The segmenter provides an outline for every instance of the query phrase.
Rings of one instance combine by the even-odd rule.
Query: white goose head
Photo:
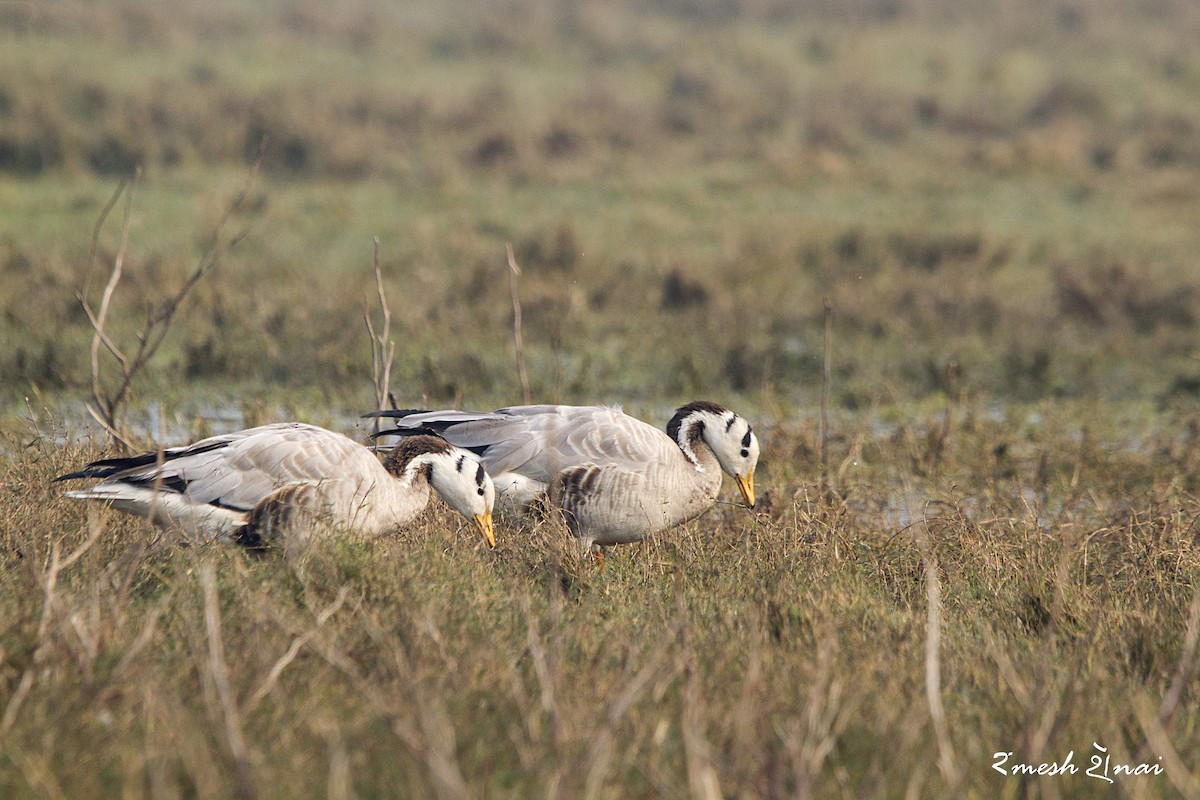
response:
[[[495,489],[491,478],[478,458],[468,451],[453,446],[439,437],[428,434],[402,438],[390,451],[384,461],[385,468],[402,481],[408,482],[420,476],[424,477],[451,507],[474,522],[489,547],[495,546],[492,512],[495,499]]]
[[[694,451],[695,444],[702,441],[711,449],[722,469],[734,478],[747,505],[753,507],[755,502],[754,473],[759,455],[759,443],[748,422],[737,414],[715,403],[708,401],[695,401],[679,408],[667,426],[667,433],[679,446],[689,461],[698,465]]]

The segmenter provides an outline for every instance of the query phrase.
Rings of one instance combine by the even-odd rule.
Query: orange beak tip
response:
[[[495,548],[495,537],[491,512],[486,512],[484,515],[475,515],[474,520],[484,540],[487,544],[489,548]]]

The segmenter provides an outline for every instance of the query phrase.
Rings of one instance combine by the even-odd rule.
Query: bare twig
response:
[[[328,722],[318,726],[318,731],[325,739],[330,751],[330,764],[326,796],[331,800],[349,800],[354,797],[350,757],[340,729],[335,722]]]
[[[363,315],[371,342],[372,366],[376,411],[384,410],[385,400],[390,400],[395,407],[394,399],[390,391],[390,375],[395,352],[395,343],[390,340],[390,330],[391,316],[384,289],[381,268],[379,237],[374,237],[374,270],[377,292],[382,315],[381,330],[377,332],[372,321],[368,301],[364,300],[364,310]],[[374,433],[379,434],[382,419],[376,417],[374,421]]]
[[[101,213],[94,230],[91,259],[95,258],[101,228],[122,191],[125,191],[125,205],[120,242],[114,264],[97,311],[93,311],[87,299],[86,286],[79,298],[94,332],[91,348],[91,398],[88,404],[89,413],[101,424],[114,442],[127,450],[130,446],[121,413],[130,396],[134,380],[156,353],[168,333],[180,306],[194,287],[216,264],[223,253],[237,244],[244,235],[245,230],[223,242],[223,232],[228,220],[244,203],[257,176],[262,159],[261,149],[243,187],[225,209],[196,267],[172,296],[148,311],[141,330],[136,336],[137,344],[131,355],[125,353],[108,334],[106,327],[113,297],[121,279],[127,249],[132,200],[132,183],[123,181]],[[101,344],[116,360],[120,373],[113,386],[105,387],[99,356]],[[132,178],[135,183],[140,175],[139,169]]]
[[[128,373],[128,359],[106,334],[105,328],[112,298],[123,273],[124,260],[127,250],[133,191],[133,185],[140,176],[140,167],[135,173],[132,183],[123,180],[110,202],[103,211],[94,233],[98,239],[101,224],[115,203],[122,189],[129,187],[125,195],[125,203],[119,244],[112,271],[103,293],[98,312],[93,313],[84,296],[80,299],[94,331],[90,351],[91,383],[91,401],[88,406],[89,411],[105,429],[114,440],[127,447],[129,443],[116,429],[114,409],[117,399],[106,397],[101,384],[99,349],[102,342],[118,363],[122,371]],[[93,249],[95,253],[96,242],[94,238]]]
[[[135,450],[136,448],[132,442],[128,438],[115,428],[110,416],[99,410],[97,406],[90,402],[86,404],[86,409],[91,416],[101,425],[109,436],[111,440],[119,444],[121,448],[126,451]]]
[[[508,242],[506,249],[509,270],[510,288],[514,315],[513,328],[513,337],[519,378],[522,389],[523,402],[529,404],[532,399],[523,346],[522,325],[522,310],[518,292],[518,279],[521,274],[512,245]]]
[[[88,268],[88,274],[83,293],[84,297],[89,294],[90,282],[99,246],[99,239],[103,226],[112,210],[125,190],[129,182],[128,178],[122,178],[113,194],[102,209],[94,226],[87,264]]]

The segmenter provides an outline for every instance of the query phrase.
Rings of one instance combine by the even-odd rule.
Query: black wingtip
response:
[[[397,436],[408,437],[422,435],[426,435],[433,436],[439,439],[444,439],[441,433],[435,428],[423,425],[418,427],[400,427],[382,430],[376,433],[369,434],[371,439],[376,439],[388,436]]]
[[[57,477],[52,480],[53,483],[69,480],[82,479],[107,478],[128,467],[135,459],[127,458],[112,458],[91,462],[81,469]],[[132,464],[136,466],[141,464]]]
[[[373,411],[362,415],[362,418],[385,418],[398,419],[419,413],[424,413],[427,409],[399,409],[393,408]]]

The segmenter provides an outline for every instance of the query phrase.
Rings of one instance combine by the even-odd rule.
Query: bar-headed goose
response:
[[[679,408],[663,432],[612,407],[520,406],[489,412],[390,410],[367,415],[393,418],[397,427],[380,433],[406,436],[435,432],[455,445],[478,454],[504,499],[524,505],[543,493],[563,512],[570,528],[586,545],[632,542],[700,515],[714,503],[721,485],[721,469],[734,477],[747,505],[754,507],[754,473],[759,455],[759,444],[746,419],[715,403],[700,400]]]
[[[217,539],[256,546],[291,537],[306,538],[315,525],[354,529],[371,536],[396,531],[426,508],[431,485],[451,507],[473,521],[489,546],[495,546],[491,512],[495,495],[492,480],[477,457],[435,436],[415,436],[390,451],[382,463],[371,450],[338,433],[303,423],[278,423],[207,438],[190,445],[128,457],[99,460],[54,480],[101,478],[101,482],[89,488],[67,492],[68,497],[108,501],[119,510],[148,517],[160,527],[176,528]]]

